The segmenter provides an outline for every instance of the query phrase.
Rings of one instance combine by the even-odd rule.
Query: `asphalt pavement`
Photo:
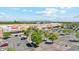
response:
[[[12,36],[12,37],[8,39],[8,44],[9,44],[8,48],[14,48],[18,51],[32,51],[33,49],[33,47],[28,47],[27,48],[26,43],[28,43],[27,39],[25,40],[21,40],[21,37],[16,37]]]

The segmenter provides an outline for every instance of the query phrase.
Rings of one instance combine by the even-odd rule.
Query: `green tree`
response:
[[[28,37],[32,30],[32,27],[28,27],[30,28],[26,29],[26,31],[24,31],[24,35]]]
[[[31,31],[28,30],[24,31],[24,35],[28,37],[30,32]]]
[[[11,34],[10,32],[3,32],[3,37],[5,38],[9,38]]]
[[[55,40],[57,40],[59,35],[57,34],[59,33],[50,33],[48,37],[48,39],[52,41],[53,42]]]
[[[32,27],[29,27],[25,32],[24,30],[24,34],[27,38],[29,43],[31,43],[31,37],[32,31]]]
[[[33,31],[33,32],[31,36],[31,39],[33,43],[34,43],[38,46],[42,41],[42,33],[44,33],[40,30],[37,30]]]

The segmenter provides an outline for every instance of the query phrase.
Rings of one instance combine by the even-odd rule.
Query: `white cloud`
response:
[[[60,9],[65,9],[67,7],[60,7]]]
[[[47,16],[51,16],[57,13],[59,11],[55,8],[46,8],[45,10],[41,11],[36,11],[37,14],[41,14]]]
[[[6,15],[6,13],[4,12],[0,12],[0,15]]]
[[[26,12],[28,10],[24,9],[23,8],[23,12]]]
[[[71,9],[73,7],[60,7],[60,9],[67,10],[67,9]]]
[[[48,16],[51,16],[52,12],[50,11],[38,11],[35,13],[44,15]]]
[[[70,9],[73,7],[60,7],[60,11],[59,9],[60,13],[64,14],[65,13]]]
[[[66,10],[60,10],[60,13],[64,14],[65,12],[66,14]]]
[[[67,7],[67,9],[71,9],[73,7]]]
[[[15,7],[11,9],[15,10],[19,10],[21,8]]]
[[[32,10],[23,9],[22,12],[26,12],[26,11],[30,12],[34,11]]]
[[[29,10],[29,12],[32,12],[34,10]]]
[[[58,10],[55,8],[46,8],[46,10],[51,11],[57,12]]]

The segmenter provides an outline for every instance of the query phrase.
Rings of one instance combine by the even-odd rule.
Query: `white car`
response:
[[[5,49],[0,49],[0,51],[8,51]]]

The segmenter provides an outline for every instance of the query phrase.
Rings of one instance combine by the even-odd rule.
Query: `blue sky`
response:
[[[78,17],[76,18],[73,17],[79,15],[79,8],[77,7],[0,7],[0,21],[16,21],[14,20],[19,21],[79,21],[78,19],[79,19]]]

